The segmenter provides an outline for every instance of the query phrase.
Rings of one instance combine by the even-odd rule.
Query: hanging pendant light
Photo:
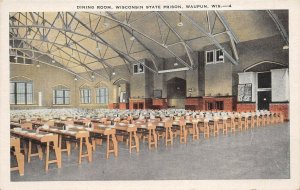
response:
[[[179,17],[179,23],[178,21],[177,26],[181,27],[182,25],[183,27],[182,16],[180,12]]]

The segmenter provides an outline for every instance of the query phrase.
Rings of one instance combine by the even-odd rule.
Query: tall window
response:
[[[32,82],[11,82],[10,85],[10,104],[33,104],[33,86]]]
[[[104,87],[100,87],[102,88],[97,88],[96,91],[96,102],[99,104],[107,104],[108,102],[108,88]]]
[[[81,103],[83,104],[87,104],[91,103],[91,90],[89,89],[81,89],[80,92]]]
[[[66,105],[70,104],[70,90],[68,89],[57,89],[53,90],[53,104],[56,105]]]

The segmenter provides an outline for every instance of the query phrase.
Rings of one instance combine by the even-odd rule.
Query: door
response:
[[[269,105],[271,101],[271,91],[258,91],[258,110],[269,110]]]

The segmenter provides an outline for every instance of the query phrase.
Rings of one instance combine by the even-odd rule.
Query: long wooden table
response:
[[[148,146],[150,150],[151,148],[151,147],[153,144],[156,149],[157,147],[157,135],[155,131],[157,123],[156,121],[148,122],[141,121],[137,121],[133,124],[137,127],[137,129],[148,132]]]
[[[115,126],[114,126],[117,131],[119,131],[123,132],[128,133],[129,137],[129,152],[131,153],[133,148],[136,148],[136,151],[139,152],[139,141],[136,131],[137,133],[137,126],[133,125],[134,124],[117,123],[116,122]]]
[[[107,125],[96,123],[98,124],[93,123],[93,128],[85,128],[85,130],[89,131],[92,137],[93,134],[98,134],[106,136],[107,143],[106,144],[106,157],[108,160],[110,152],[111,153],[114,153],[114,156],[117,157],[118,155],[118,143],[116,137],[116,129],[113,127],[109,125]],[[95,139],[92,139],[92,146],[94,147],[94,151],[96,146]],[[111,149],[110,143],[110,139],[112,142],[112,147]]]
[[[48,171],[48,168],[49,164],[54,163],[56,163],[58,168],[61,168],[61,153],[60,148],[58,145],[58,135],[47,133],[36,134],[35,131],[29,130],[23,130],[25,129],[18,131],[13,129],[10,131],[12,136],[15,136],[29,141],[28,157],[29,159],[28,160],[30,163],[30,157],[35,155],[31,153],[31,144],[36,142],[39,143],[46,143],[46,155],[45,166],[45,170]],[[55,152],[56,159],[54,160],[50,160],[49,158],[49,154],[50,146],[51,142],[53,144],[53,148]],[[42,149],[40,148],[38,148],[39,153],[38,154],[41,160],[42,156]]]
[[[92,160],[92,147],[89,141],[89,131],[79,130],[75,128],[72,128],[68,130],[59,130],[58,128],[52,127],[48,127],[50,128],[40,128],[41,131],[44,131],[56,134],[60,135],[59,136],[59,147],[62,148],[62,139],[63,137],[66,138],[72,137],[79,140],[79,150],[78,161],[80,165],[83,157],[87,157],[88,161],[91,162]],[[87,153],[85,154],[82,153],[83,145],[83,141],[86,146],[87,150]],[[69,142],[67,142],[67,151],[69,156],[71,152],[70,150],[71,148]]]

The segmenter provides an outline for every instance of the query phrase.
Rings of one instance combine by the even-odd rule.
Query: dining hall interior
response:
[[[117,11],[95,12],[9,12],[10,110],[10,181],[113,181],[136,180],[193,180],[256,179],[286,179],[290,178],[289,48],[289,10],[248,10],[226,11],[209,10],[205,11]]]

